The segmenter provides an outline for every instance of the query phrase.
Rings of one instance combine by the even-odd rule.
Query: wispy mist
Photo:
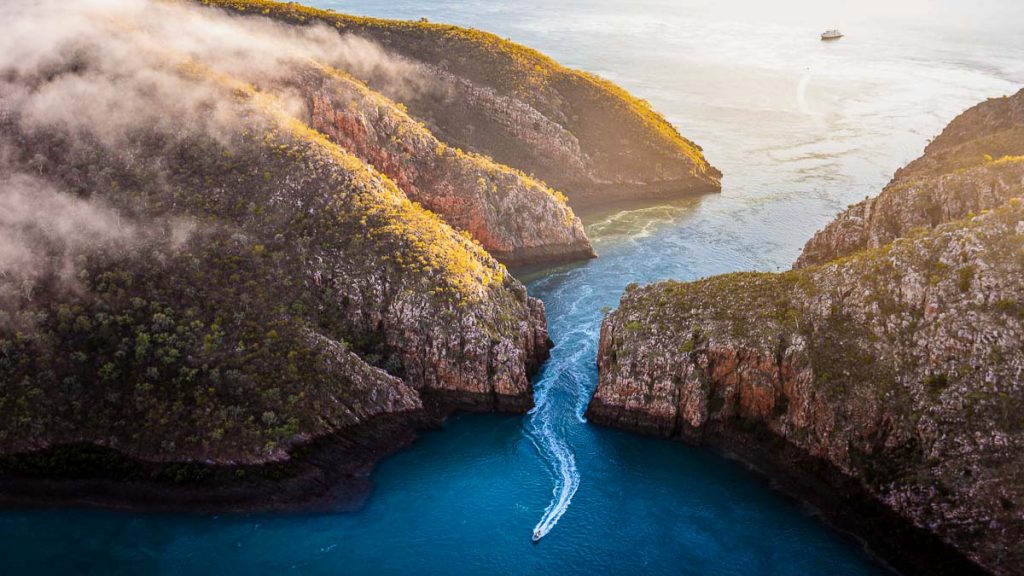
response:
[[[430,82],[417,64],[389,54],[372,42],[352,35],[343,36],[327,25],[293,26],[258,17],[244,17],[185,3],[144,0],[43,0],[16,4],[6,9],[8,20],[0,37],[0,95],[6,109],[16,111],[27,128],[56,125],[91,132],[107,144],[114,143],[118,134],[137,125],[173,131],[198,123],[203,130],[223,129],[230,112],[217,88],[183,75],[180,68],[192,62],[263,89],[292,74],[295,66],[315,61],[388,85],[388,93],[400,95],[424,89]],[[293,113],[301,114],[302,103],[284,99]]]
[[[96,201],[86,201],[58,191],[46,182],[27,174],[4,174],[4,180],[0,187],[0,277],[17,280],[31,280],[53,270],[64,276],[73,275],[73,262],[76,256],[93,251],[129,246],[136,234],[135,227],[121,218],[117,211]]]
[[[140,131],[184,138],[200,134],[228,144],[239,131],[253,128],[254,119],[219,79],[226,77],[270,94],[285,112],[301,118],[307,113],[307,99],[284,88],[297,68],[316,62],[388,85],[391,95],[426,90],[430,82],[417,64],[391,55],[373,43],[323,25],[290,26],[259,17],[245,17],[184,2],[149,0],[37,0],[7,3],[0,43],[0,298],[6,308],[13,297],[31,298],[34,285],[43,277],[57,278],[74,290],[79,263],[90,255],[132,250],[157,230],[162,242],[181,245],[191,229],[177,220],[148,221],[136,211],[130,223],[116,193],[99,192],[88,198],[69,194],[47,170],[62,158],[21,154],[23,140],[39,133],[60,134],[71,150],[87,151],[102,147],[126,157],[137,152],[128,145]],[[127,161],[155,162],[159,159],[141,157]]]

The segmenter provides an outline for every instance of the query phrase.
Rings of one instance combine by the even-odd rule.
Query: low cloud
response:
[[[142,125],[169,132],[192,128],[215,134],[231,129],[236,120],[220,86],[182,73],[185,66],[197,64],[210,72],[224,74],[259,89],[270,89],[294,73],[295,68],[312,61],[350,72],[399,97],[429,89],[430,79],[419,64],[388,53],[378,45],[354,35],[342,35],[326,25],[294,26],[259,17],[242,16],[182,2],[147,0],[35,0],[6,7],[4,34],[0,36],[0,99],[5,110],[16,115],[25,129],[56,127],[93,135],[106,145],[117,145],[119,135]],[[286,110],[302,114],[305,104],[281,90]]]
[[[0,183],[0,283],[9,291],[22,292],[21,296],[30,300],[36,283],[44,277],[55,276],[65,287],[76,284],[77,260],[94,253],[118,250],[130,250],[138,235],[136,226],[128,222],[115,210],[99,202],[85,200],[60,192],[48,183],[32,175],[7,172]]]
[[[88,199],[58,188],[62,180],[46,171],[63,163],[58,152],[26,148],[24,143],[40,133],[57,134],[67,149],[86,158],[98,145],[127,157],[124,162],[145,162],[158,166],[160,158],[135,157],[128,144],[140,131],[160,133],[166,137],[209,136],[227,145],[240,130],[252,129],[255,122],[221,79],[227,78],[273,95],[285,112],[302,118],[309,103],[286,87],[296,68],[313,62],[347,71],[399,96],[429,89],[430,81],[419,64],[387,53],[380,46],[354,35],[342,35],[326,25],[291,26],[260,17],[240,16],[186,2],[162,0],[30,0],[6,3],[0,45],[0,305],[9,310],[14,298],[31,298],[34,287],[45,278],[57,278],[65,288],[74,289],[81,261],[92,256],[132,250],[153,237],[175,248],[187,242],[194,224],[174,217],[145,222],[146,215],[127,216],[125,200],[98,190]]]

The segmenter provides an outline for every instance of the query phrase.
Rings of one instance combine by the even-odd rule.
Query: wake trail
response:
[[[580,477],[572,450],[563,438],[555,431],[553,419],[558,411],[552,400],[553,387],[561,380],[562,370],[546,374],[544,379],[535,386],[535,406],[530,412],[528,427],[529,437],[555,478],[555,484],[552,490],[552,498],[534,529],[533,539],[538,540],[547,535],[565,513],[580,484]]]
[[[573,497],[579,488],[581,478],[576,465],[575,456],[562,431],[556,428],[556,422],[559,415],[572,411],[576,421],[584,422],[580,407],[587,402],[580,398],[586,394],[585,379],[576,369],[592,346],[588,343],[594,336],[594,329],[578,325],[570,329],[558,330],[566,348],[556,348],[542,377],[534,386],[535,396],[535,407],[530,411],[527,426],[528,436],[549,469],[555,481],[552,491],[552,498],[533,531],[533,540],[540,540],[551,531],[568,509]],[[572,287],[567,284],[559,287],[553,296],[557,297],[566,292],[576,290],[580,294],[564,308],[563,319],[574,318],[593,292],[590,286]],[[568,393],[572,398],[571,406],[563,406],[562,393]],[[562,328],[564,322],[556,322],[555,326]]]
[[[546,279],[533,286],[546,294],[543,299],[548,306],[549,330],[558,343],[533,388],[535,405],[529,413],[525,428],[528,437],[547,467],[554,481],[550,501],[534,528],[533,540],[540,540],[554,528],[567,511],[581,483],[581,476],[567,433],[586,422],[585,413],[596,377],[596,367],[593,362],[597,349],[602,313],[598,312],[604,295],[589,276],[593,267],[581,267],[559,274],[557,280]],[[609,225],[621,219],[630,220],[631,214],[624,211],[608,219],[604,224]],[[630,233],[629,240],[636,243],[635,235],[652,231],[645,227],[643,231]],[[645,214],[660,214],[645,208]]]
[[[812,114],[807,105],[807,101],[806,96],[808,87],[810,83],[812,75],[809,70],[801,79],[798,85],[797,92],[797,101],[799,110],[804,114],[810,115]]]
[[[534,528],[534,539],[538,540],[548,534],[554,527],[567,510],[579,486],[580,476],[576,467],[574,455],[568,445],[553,435],[548,438],[546,447],[555,457],[556,472],[562,480],[556,484],[552,492],[552,499],[540,520]]]

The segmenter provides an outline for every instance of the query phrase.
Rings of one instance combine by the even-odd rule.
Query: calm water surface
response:
[[[450,22],[489,30],[542,50],[566,64],[602,74],[652,102],[725,173],[722,194],[660,206],[592,215],[586,224],[601,258],[583,264],[524,274],[532,294],[545,301],[556,349],[535,383],[537,409],[526,418],[495,415],[462,416],[386,461],[373,473],[377,488],[361,512],[322,515],[191,517],[70,510],[7,511],[0,513],[0,557],[4,573],[116,573],[501,574],[810,574],[863,575],[887,572],[853,541],[837,533],[741,465],[709,452],[587,425],[580,417],[596,383],[595,350],[602,307],[614,307],[626,283],[691,278],[738,270],[774,270],[788,267],[807,238],[845,206],[879,190],[897,167],[913,157],[958,112],[983,98],[1012,93],[1024,82],[1024,42],[1018,31],[1024,12],[1018,2],[889,1],[870,0],[845,7],[836,2],[631,2],[443,1],[324,2],[314,4],[352,13]],[[816,34],[835,25],[848,34],[841,42],[822,44]],[[547,534],[538,545],[529,538],[535,528]]]

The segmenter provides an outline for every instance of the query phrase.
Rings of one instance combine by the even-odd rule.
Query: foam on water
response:
[[[534,444],[544,457],[556,479],[552,494],[552,499],[533,531],[533,540],[539,540],[548,534],[567,510],[580,484],[580,477],[572,450],[553,430],[549,421],[541,417],[539,428],[533,422],[529,426]]]
[[[553,396],[566,393],[575,400],[577,422],[585,422],[582,415],[590,395],[583,385],[584,380],[577,377],[574,368],[588,351],[588,346],[573,344],[589,342],[589,331],[585,329],[575,329],[566,333],[566,346],[574,346],[575,350],[566,357],[561,350],[556,350],[539,380],[534,383],[534,395],[535,407],[529,412],[525,426],[530,438],[538,452],[542,457],[554,479],[551,501],[533,530],[533,539],[538,541],[550,532],[567,510],[580,484],[580,476],[572,449],[556,429],[556,420],[562,412],[562,404]],[[579,296],[569,306],[570,311],[576,312],[581,303],[591,294],[593,290],[581,290]],[[562,328],[562,325],[552,325],[552,329]]]
[[[679,222],[680,218],[694,207],[694,200],[684,200],[673,204],[615,211],[598,218],[587,225],[588,233],[599,250],[607,246],[612,252],[593,263],[550,274],[530,285],[531,292],[544,294],[544,299],[549,305],[549,330],[557,340],[557,345],[533,386],[535,406],[528,415],[524,428],[532,444],[543,459],[552,480],[551,499],[533,529],[533,540],[538,540],[550,533],[569,508],[582,480],[570,439],[586,423],[585,412],[595,385],[595,363],[603,304],[607,304],[610,294],[595,287],[595,275],[614,278],[613,284],[620,281],[608,268],[628,273],[641,273],[646,265],[658,261],[650,255],[652,238],[667,226]]]

